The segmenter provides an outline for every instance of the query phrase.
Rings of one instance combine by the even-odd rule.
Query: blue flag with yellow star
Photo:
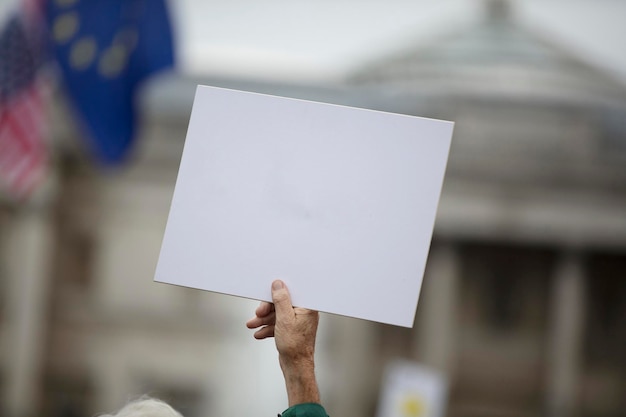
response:
[[[48,27],[52,53],[58,64],[68,94],[71,100],[83,132],[97,158],[107,164],[123,161],[129,150],[136,132],[136,92],[142,81],[155,72],[174,65],[174,52],[171,27],[166,5],[163,0],[48,0],[45,4],[45,15]]]

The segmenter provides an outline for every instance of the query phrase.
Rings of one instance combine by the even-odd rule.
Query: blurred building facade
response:
[[[148,393],[169,399],[189,417],[281,411],[265,408],[281,399],[283,389],[271,345],[251,346],[243,322],[253,310],[229,297],[151,283],[181,155],[195,84],[200,83],[456,121],[455,132],[415,327],[407,329],[324,315],[318,349],[319,378],[324,402],[331,415],[374,416],[384,364],[397,357],[416,360],[442,372],[449,380],[448,416],[622,416],[626,407],[626,152],[626,87],[518,26],[503,8],[495,7],[480,25],[366,65],[339,85],[326,88],[236,80],[175,78],[153,90],[146,98],[143,136],[134,163],[119,173],[101,173],[72,145],[75,134],[62,111],[56,113],[57,162],[48,195],[19,208],[5,202],[0,208],[1,303],[0,390],[3,414],[10,417],[49,416],[85,416],[117,407],[133,395]],[[268,398],[268,403],[246,404],[258,396]]]

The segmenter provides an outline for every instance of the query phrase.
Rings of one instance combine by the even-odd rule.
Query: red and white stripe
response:
[[[18,199],[25,199],[41,181],[44,175],[47,164],[47,150],[43,139],[45,122],[43,89],[36,82],[16,95],[0,109],[0,179],[11,196]]]

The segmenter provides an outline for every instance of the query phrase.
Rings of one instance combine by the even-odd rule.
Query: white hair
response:
[[[147,397],[142,397],[133,401],[132,401],[127,404],[115,414],[108,414],[102,415],[99,417],[183,417],[180,413],[175,410],[168,404],[158,399]]]

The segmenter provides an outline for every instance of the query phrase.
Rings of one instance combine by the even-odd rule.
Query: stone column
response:
[[[578,381],[580,372],[582,340],[584,325],[584,316],[585,302],[584,297],[585,277],[581,257],[574,253],[567,253],[562,256],[557,265],[553,282],[550,305],[550,324],[548,336],[548,343],[546,401],[548,416],[555,417],[576,416],[577,412]]]
[[[318,380],[322,394],[322,401],[330,415],[343,416],[366,416],[371,415],[371,408],[378,397],[379,372],[381,368],[381,359],[378,353],[378,338],[377,325],[367,321],[335,316],[326,316],[322,318],[329,330],[327,347],[328,351],[317,355],[328,359],[330,363],[323,363],[318,360],[316,366],[321,365],[318,374]],[[322,346],[318,342],[318,349]]]
[[[453,372],[455,353],[454,341],[457,327],[457,309],[459,297],[460,274],[459,257],[458,252],[454,246],[446,243],[432,246],[426,270],[416,318],[417,331],[414,344],[416,348],[415,356],[420,362],[437,370],[448,376]]]
[[[38,208],[27,208],[17,214],[8,225],[7,230],[3,263],[7,277],[7,286],[6,325],[3,344],[8,356],[6,364],[5,401],[9,417],[35,416],[37,411],[42,360],[46,321],[46,311],[50,271],[49,267],[52,231],[47,210]]]

